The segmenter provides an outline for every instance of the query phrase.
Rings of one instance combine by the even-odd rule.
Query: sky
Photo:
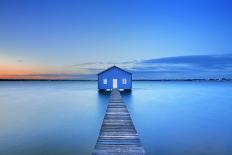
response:
[[[169,79],[173,78],[177,79],[194,78],[219,78],[221,77],[232,78],[232,2],[229,0],[151,0],[76,0],[0,0],[0,79],[12,78],[15,79],[23,78],[32,79],[95,79],[97,73],[115,64],[133,73],[134,79]]]

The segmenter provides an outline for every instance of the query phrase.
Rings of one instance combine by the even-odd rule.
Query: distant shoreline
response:
[[[216,79],[211,78],[209,79],[136,79],[132,81],[232,81],[232,79],[228,78],[224,78]],[[89,81],[98,81],[96,80],[76,80],[60,79],[0,79],[0,81],[84,81],[82,82]]]

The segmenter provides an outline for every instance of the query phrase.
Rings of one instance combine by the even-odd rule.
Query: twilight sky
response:
[[[124,68],[134,73],[135,78],[155,79],[170,78],[199,78],[232,77],[232,1],[228,0],[153,0],[151,1],[141,0],[35,0],[0,0],[0,78],[15,78],[88,79],[93,79],[95,74],[104,69],[114,64]]]

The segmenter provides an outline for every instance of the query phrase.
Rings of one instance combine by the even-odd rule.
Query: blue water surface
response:
[[[108,98],[108,94],[97,93],[97,82],[59,81],[14,81],[10,82],[0,82],[0,155],[86,155],[90,154],[96,142],[107,105]],[[131,93],[123,93],[123,97],[142,142],[148,155],[232,155],[232,149],[232,83],[228,82],[150,82],[133,82],[133,89]]]

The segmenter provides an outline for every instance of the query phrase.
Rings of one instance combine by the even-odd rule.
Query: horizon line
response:
[[[175,79],[174,78],[172,79],[134,79],[131,81],[202,81],[200,80],[205,81],[209,81],[213,80],[216,81],[220,80],[227,81],[232,81],[232,78],[227,78],[221,77],[223,78],[187,78],[177,79],[179,78]],[[96,79],[0,79],[0,81],[99,81]]]

